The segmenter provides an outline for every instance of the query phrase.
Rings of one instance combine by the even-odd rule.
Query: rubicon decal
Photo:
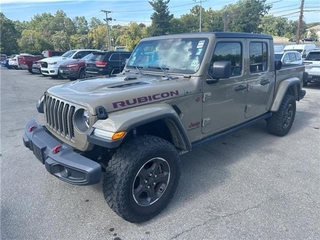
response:
[[[137,98],[129,99],[112,103],[114,109],[115,108],[130,106],[142,103],[154,101],[172,97],[175,96],[179,96],[179,91],[177,90],[173,91],[154,94],[153,95],[143,96]]]

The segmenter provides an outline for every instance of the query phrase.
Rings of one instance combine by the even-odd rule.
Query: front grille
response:
[[[73,119],[75,112],[76,107],[59,99],[49,96],[46,95],[45,100],[45,113],[47,125],[49,127],[53,130],[58,133],[62,136],[70,140],[74,138],[74,130]]]
[[[46,62],[41,62],[41,67],[46,68],[48,67],[48,63]]]

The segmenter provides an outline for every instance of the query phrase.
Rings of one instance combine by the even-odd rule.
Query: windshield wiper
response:
[[[124,72],[126,76],[126,80],[138,79],[137,78],[137,76],[128,76],[130,73],[133,74],[129,71],[131,70],[127,70]],[[131,67],[135,68],[140,76],[141,76],[143,75],[140,69],[144,68],[141,66],[140,66],[131,65],[127,67]],[[137,73],[133,73],[136,74],[137,74]]]
[[[174,78],[169,75],[167,71],[169,70],[169,68],[165,68],[156,66],[148,66],[147,68],[151,69],[155,69],[162,70],[162,71],[167,79],[170,80],[176,79],[179,77],[174,77]]]

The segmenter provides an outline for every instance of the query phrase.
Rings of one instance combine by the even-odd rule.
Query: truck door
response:
[[[247,86],[248,84],[247,102],[245,110],[245,118],[248,119],[253,118],[267,112],[272,100],[273,95],[272,94],[275,78],[274,71],[270,71],[271,59],[270,60],[271,53],[271,49],[267,47],[269,46],[267,40],[255,40],[253,41],[248,41],[249,57],[249,63],[250,67],[246,72]]]
[[[203,82],[203,106],[202,129],[202,133],[211,133],[218,132],[244,121],[244,113],[246,102],[246,98],[247,88],[244,76],[243,48],[244,44],[243,39],[238,39],[240,40],[226,41],[221,40],[216,44],[209,67],[216,61],[231,61],[231,77],[227,79],[220,79],[217,83],[211,76],[215,74],[209,71],[206,81]]]

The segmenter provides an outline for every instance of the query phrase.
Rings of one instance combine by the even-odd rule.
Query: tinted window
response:
[[[242,71],[242,45],[238,42],[218,42],[216,46],[214,52],[212,60],[212,64],[216,61],[230,61],[231,63],[231,76],[234,76],[241,75]]]
[[[282,56],[284,55],[282,54],[275,54],[275,61],[281,61]]]
[[[318,52],[310,52],[307,56],[305,60],[320,61],[320,51]]]
[[[110,56],[110,60],[113,61],[119,61],[120,59],[120,53],[114,53]]]
[[[267,70],[268,56],[267,44],[262,42],[251,42],[249,45],[250,65],[250,72],[253,73],[258,72],[262,72]]]

